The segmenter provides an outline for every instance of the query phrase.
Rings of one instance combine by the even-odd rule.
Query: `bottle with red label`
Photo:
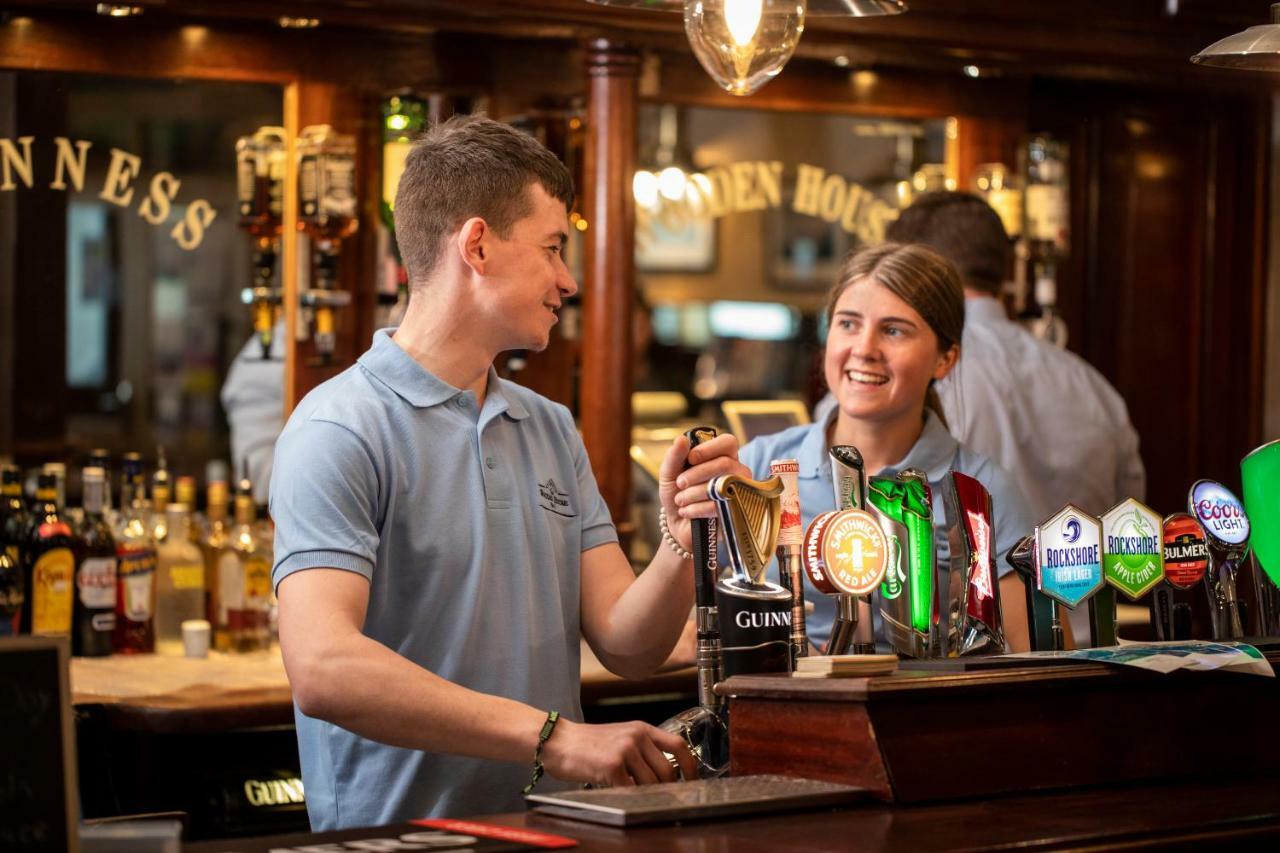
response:
[[[150,508],[146,502],[142,463],[137,453],[125,455],[123,466],[125,484],[122,488],[120,524],[115,532],[117,561],[116,623],[114,629],[114,652],[124,654],[149,653],[154,651],[155,641],[154,629],[156,549],[152,533]]]
[[[29,592],[24,603],[22,623],[26,632],[39,636],[71,636],[76,538],[70,525],[63,516],[57,501],[57,477],[51,473],[43,473],[38,477],[37,500],[23,555],[24,568]]]
[[[109,656],[113,650],[117,592],[117,556],[115,539],[105,518],[107,486],[105,472],[102,468],[90,466],[83,469],[83,521],[78,532],[78,549],[73,612],[72,653],[79,656]]]
[[[27,593],[21,554],[30,525],[30,514],[22,497],[21,472],[15,465],[7,464],[0,467],[0,636],[11,636],[20,633],[23,606]]]
[[[230,536],[230,546],[218,557],[217,630],[224,636],[217,646],[235,652],[248,652],[266,649],[270,646],[269,609],[271,590],[271,554],[266,549],[256,529],[256,513],[251,482],[243,478],[238,484],[235,499],[235,523]]]

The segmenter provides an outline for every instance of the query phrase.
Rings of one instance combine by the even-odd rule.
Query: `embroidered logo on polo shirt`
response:
[[[545,483],[538,484],[540,498],[539,507],[565,517],[576,517],[577,513],[572,508],[569,502],[569,495],[565,492],[561,491],[553,479],[549,478]]]

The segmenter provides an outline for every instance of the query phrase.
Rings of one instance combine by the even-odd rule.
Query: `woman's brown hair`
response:
[[[888,242],[875,247],[856,251],[848,256],[841,267],[839,278],[828,294],[826,313],[829,328],[838,300],[849,287],[863,278],[869,278],[887,289],[917,311],[937,337],[939,352],[944,353],[961,342],[964,324],[964,293],[960,277],[954,266],[938,253],[924,245]],[[943,424],[947,424],[940,400],[931,380],[924,404],[934,411]]]

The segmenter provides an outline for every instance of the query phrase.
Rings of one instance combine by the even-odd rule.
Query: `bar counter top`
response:
[[[776,853],[780,851],[869,851],[887,853],[944,850],[1187,850],[1276,849],[1280,831],[1280,781],[1273,773],[1265,778],[1206,783],[1133,787],[1104,787],[911,807],[872,804],[839,810],[813,811],[622,830],[528,812],[478,817],[479,821],[564,836],[578,840],[576,851],[630,853]],[[202,842],[183,846],[190,853],[225,853],[280,849],[262,840]],[[295,837],[288,850],[306,842]],[[337,845],[323,849],[348,849]]]
[[[207,658],[190,658],[152,654],[122,655],[100,658],[71,658],[70,676],[74,705],[83,709],[91,708],[114,728],[164,732],[190,733],[262,726],[293,725],[292,696],[279,648],[274,645],[270,651],[234,654],[211,651]],[[583,642],[581,672],[583,705],[657,699],[694,701],[697,675],[693,667],[662,673],[641,681],[627,681],[607,671]]]

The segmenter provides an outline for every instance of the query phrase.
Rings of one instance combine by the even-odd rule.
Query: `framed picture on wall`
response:
[[[804,425],[811,422],[809,411],[801,400],[729,400],[722,403],[721,407],[731,432],[735,435],[740,443],[744,444],[759,436],[776,433],[794,426]]]
[[[704,273],[714,271],[717,261],[716,219],[708,217],[683,216],[677,217],[654,215],[638,209],[635,252],[636,268],[642,272],[665,273]]]

